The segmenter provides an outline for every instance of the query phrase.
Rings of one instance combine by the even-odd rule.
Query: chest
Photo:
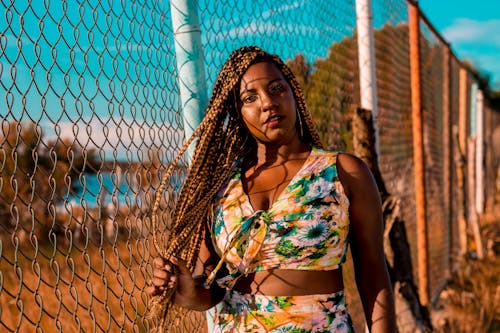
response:
[[[263,167],[251,168],[245,172],[242,178],[242,183],[244,190],[247,195],[252,206],[255,211],[260,210],[268,210],[279,197],[280,195],[287,187],[304,164],[305,159],[289,161],[278,165]]]

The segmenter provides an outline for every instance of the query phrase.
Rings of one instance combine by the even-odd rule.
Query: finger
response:
[[[175,278],[171,277],[170,279],[154,278],[153,277],[152,284],[153,286],[158,287],[164,287],[168,285],[169,281],[171,281]]]
[[[151,296],[155,296],[160,294],[162,293],[164,289],[163,290],[159,288],[153,287],[155,286],[150,286],[145,289],[146,293]]]
[[[153,262],[153,266],[156,268],[161,268],[165,265],[165,261],[164,259],[160,257],[155,257],[157,258],[154,258]]]
[[[191,274],[187,266],[186,262],[173,256],[169,258],[169,261],[176,265],[178,267],[179,271],[179,273],[184,275],[187,274]]]
[[[173,278],[169,280],[166,287],[169,288],[173,288],[175,287],[177,282],[177,278],[175,277],[171,277]]]
[[[172,275],[172,274],[164,270],[159,269],[155,269],[153,272],[153,277],[155,278],[166,279],[170,276],[168,275]]]
[[[175,269],[176,265],[172,263],[168,263],[168,261],[162,268],[166,271],[172,274],[174,274],[175,273]]]

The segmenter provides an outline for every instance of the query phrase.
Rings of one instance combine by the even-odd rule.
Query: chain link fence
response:
[[[0,1],[0,321],[1,331],[12,332],[148,332],[154,330],[155,323],[144,318],[149,304],[145,289],[152,272],[151,259],[155,254],[150,242],[150,210],[163,172],[184,141],[169,1],[152,0],[116,1]],[[351,120],[359,99],[355,1],[218,1],[200,0],[198,6],[204,51],[207,86],[211,87],[221,66],[232,50],[245,45],[256,45],[287,60],[303,85],[308,103],[327,148],[352,151]],[[403,0],[373,0],[382,170],[391,191],[408,204],[402,205],[402,215],[408,226],[412,254],[416,255],[414,236],[415,214],[412,182],[412,144],[407,2]],[[452,111],[449,123],[443,123],[443,55],[448,46],[423,28],[422,40],[423,48],[425,126],[429,144],[426,162],[430,192],[429,223],[438,230],[431,240],[432,292],[436,293],[449,266],[455,234],[453,200],[440,197],[443,181],[454,182],[452,172],[442,173],[451,153],[444,153],[443,129],[459,122]],[[171,331],[205,331],[204,313],[189,317],[172,319]],[[183,159],[167,191],[163,208],[165,221],[189,162]],[[348,267],[346,284],[358,330],[363,330],[363,315],[352,277],[352,268]],[[458,61],[453,57],[449,82],[450,110],[458,108]],[[489,108],[486,113],[498,126],[498,116]]]
[[[147,306],[144,283],[150,275],[149,212],[155,188],[161,177],[160,162],[168,161],[184,140],[178,100],[173,43],[168,3],[161,1],[118,2],[114,1],[56,1],[12,2],[2,1],[0,15],[1,132],[0,137],[0,234],[1,238],[0,283],[1,332],[149,331],[150,326],[143,317]]]

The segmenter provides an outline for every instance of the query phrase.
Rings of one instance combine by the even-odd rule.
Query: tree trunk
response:
[[[389,193],[382,178],[378,160],[372,114],[369,110],[358,108],[353,118],[353,142],[355,154],[366,162],[373,174],[381,194],[384,223],[384,249],[395,297],[397,326],[399,332],[427,332],[432,330],[428,309],[420,303],[417,288],[413,278],[413,269],[410,249],[407,239],[405,225],[399,214],[400,200]]]

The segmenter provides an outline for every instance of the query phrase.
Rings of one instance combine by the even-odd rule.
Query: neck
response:
[[[278,163],[292,159],[301,158],[303,154],[309,153],[311,148],[309,144],[303,143],[298,137],[290,142],[283,144],[273,144],[258,142],[257,144],[255,165],[273,164]]]

